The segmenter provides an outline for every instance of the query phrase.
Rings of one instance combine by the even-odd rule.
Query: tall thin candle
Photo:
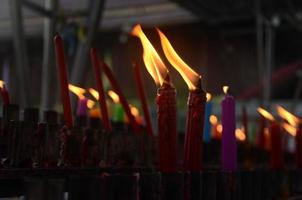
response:
[[[65,124],[70,127],[74,126],[73,125],[71,106],[68,88],[68,80],[64,54],[63,41],[60,35],[57,34],[54,38],[56,56],[58,73],[59,78],[60,82],[60,86],[61,98],[63,106],[64,118]]]
[[[210,118],[212,111],[213,103],[211,101],[211,94],[209,93],[207,93],[207,100],[205,112],[205,119],[204,134],[203,141],[207,143],[210,142],[211,138],[211,127]]]
[[[104,89],[101,76],[102,76],[101,71],[100,61],[99,60],[96,49],[94,48],[92,48],[90,52],[91,60],[94,70],[95,78],[97,89],[99,95],[98,99],[102,116],[102,120],[104,124],[104,128],[109,132],[113,129],[112,128],[109,118],[107,105],[105,96]]]
[[[107,64],[102,61],[101,62],[101,68],[104,72],[106,75],[108,79],[111,84],[111,86],[116,93],[118,94],[120,101],[120,102],[123,107],[126,114],[128,118],[134,133],[137,134],[139,133],[139,128],[137,123],[134,117],[131,112],[130,108],[125,96],[124,95],[117,82],[111,70],[108,66]]]
[[[10,104],[9,92],[8,91],[6,88],[5,83],[4,81],[0,80],[1,95],[2,97],[4,107],[5,106],[9,104]]]
[[[237,147],[235,133],[235,128],[236,124],[235,117],[235,101],[233,97],[227,93],[228,87],[224,85],[224,90],[225,96],[221,103],[222,109],[222,120],[221,118],[222,124],[222,167],[224,171],[233,171],[237,170]]]
[[[154,135],[153,132],[151,121],[150,112],[148,106],[147,99],[146,101],[146,96],[143,85],[143,81],[142,83],[140,68],[136,62],[133,62],[134,73],[136,82],[136,87],[141,103],[144,115],[145,122],[146,124],[146,128],[149,135]]]

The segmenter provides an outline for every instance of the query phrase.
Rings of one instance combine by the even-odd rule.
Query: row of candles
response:
[[[235,105],[235,100],[228,92],[228,87],[224,85],[223,90],[225,95],[221,103],[222,112],[221,121],[221,125],[218,121],[217,117],[211,114],[212,105],[210,101],[210,94],[204,91],[202,85],[201,75],[197,73],[184,62],[176,52],[167,38],[161,31],[157,29],[160,39],[164,54],[169,62],[180,74],[188,86],[189,92],[184,147],[184,152],[183,169],[189,171],[200,171],[202,168],[202,148],[203,138],[206,142],[211,138],[209,133],[212,125],[214,132],[213,137],[217,138],[221,138],[222,144],[221,152],[222,168],[225,171],[237,171],[237,144],[236,140],[245,141],[248,135],[247,130],[247,115],[245,110],[243,110],[243,128],[236,128]],[[54,38],[60,87],[64,116],[64,120],[67,127],[71,128],[73,123],[69,93],[69,90],[78,96],[78,103],[76,115],[81,116],[86,116],[89,108],[91,117],[99,117],[102,122],[104,129],[110,134],[112,127],[109,118],[108,105],[102,81],[102,74],[104,73],[110,82],[112,90],[108,91],[108,94],[112,99],[114,103],[114,113],[113,117],[115,121],[126,121],[132,126],[132,130],[136,135],[141,133],[139,125],[145,124],[146,130],[150,137],[154,135],[151,123],[151,119],[148,105],[141,76],[140,68],[137,63],[133,62],[137,89],[143,112],[144,120],[140,117],[138,109],[132,105],[128,103],[109,66],[98,57],[96,49],[92,48],[90,54],[95,77],[96,89],[91,88],[87,91],[99,102],[99,110],[95,108],[96,102],[90,99],[85,96],[86,90],[68,83],[68,78],[65,61],[63,43],[62,39],[58,34]],[[177,172],[177,162],[176,147],[177,141],[176,118],[176,90],[173,86],[168,69],[147,37],[144,33],[140,25],[136,25],[130,34],[139,38],[143,47],[143,60],[146,68],[158,86],[156,97],[159,147],[159,169],[163,172]],[[300,156],[302,152],[302,138],[299,127],[300,125],[300,119],[284,109],[284,108],[278,105],[277,111],[284,121],[279,123],[269,112],[261,108],[257,111],[271,123],[270,131],[271,157],[271,166],[276,169],[283,168],[281,127],[297,139],[297,152]],[[9,94],[5,87],[4,82],[0,82],[1,92],[4,104],[9,104]],[[262,144],[265,139],[264,125],[260,125],[263,130],[259,132],[259,143]],[[299,167],[302,167],[302,159],[299,159]]]

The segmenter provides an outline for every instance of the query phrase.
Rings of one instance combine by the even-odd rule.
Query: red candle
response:
[[[273,121],[270,128],[271,140],[271,155],[270,164],[272,169],[282,169],[284,165],[283,155],[282,138],[280,125],[275,121]]]
[[[184,169],[188,171],[200,171],[202,166],[202,147],[203,135],[204,121],[206,98],[206,93],[202,90],[201,85],[201,76],[192,69],[182,60],[173,47],[165,35],[158,29],[158,33],[160,37],[161,43],[164,53],[168,60],[171,64],[180,74],[188,86],[189,90],[189,95],[187,105],[188,107],[186,123],[185,143],[184,146]]]
[[[136,25],[132,31],[132,35],[140,38],[144,51],[143,57],[145,65],[148,71],[154,80],[157,85],[159,85],[156,98],[157,108],[158,135],[159,141],[159,168],[161,172],[172,173],[177,171],[177,161],[176,150],[177,142],[176,119],[176,90],[172,85],[170,81],[168,71],[166,67],[154,48],[146,36],[143,32],[140,25]]]
[[[108,110],[107,106],[106,101],[103,84],[101,75],[102,77],[100,66],[100,62],[98,57],[97,52],[95,48],[92,48],[90,52],[91,60],[91,61],[93,65],[96,83],[97,89],[99,95],[98,99],[100,107],[100,110],[102,114],[102,118],[101,120],[103,121],[104,127],[107,131],[107,132],[111,132],[112,131],[112,127],[109,119]]]
[[[302,129],[301,131],[302,126],[300,124],[297,130],[295,138],[296,148],[296,155],[295,153],[296,159],[296,166],[298,169],[302,169]]]
[[[5,84],[3,81],[3,86],[1,88],[1,92],[3,103],[4,107],[5,106],[10,104],[10,100],[8,91],[5,86]]]
[[[136,82],[136,87],[141,103],[144,115],[145,123],[146,123],[146,127],[148,134],[152,136],[153,134],[154,136],[152,127],[150,114],[146,97],[141,76],[140,68],[136,62],[133,62],[134,73]]]
[[[65,62],[63,43],[63,42],[62,38],[57,34],[54,39],[55,45],[56,58],[57,62],[58,75],[60,83],[60,87],[61,97],[63,105],[63,109],[65,124],[70,127],[74,126],[73,125],[73,124],[70,99],[69,95],[68,84],[68,80]]]
[[[137,134],[139,133],[139,128],[137,123],[134,117],[131,112],[129,105],[117,82],[111,70],[107,65],[107,64],[102,61],[101,62],[101,68],[104,72],[106,75],[108,79],[111,84],[111,86],[116,93],[118,94],[120,101],[120,102],[123,107],[126,114],[128,118],[134,133]]]
[[[263,149],[265,149],[265,142],[266,144],[265,138],[265,134],[264,132],[265,128],[265,124],[266,120],[265,119],[261,114],[259,122],[259,127],[257,135],[257,144],[258,148]]]

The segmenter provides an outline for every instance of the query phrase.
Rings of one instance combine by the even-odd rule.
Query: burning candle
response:
[[[10,102],[9,93],[5,86],[5,82],[1,80],[0,79],[0,84],[1,92],[3,103],[4,106],[8,105]]]
[[[201,76],[198,74],[184,62],[176,52],[166,36],[158,29],[157,30],[160,37],[162,47],[165,55],[170,63],[180,74],[186,83],[188,87],[189,91],[189,95],[187,103],[188,109],[187,113],[186,126],[185,140],[184,149],[184,169],[190,171],[197,171],[201,170],[202,164],[202,145],[204,125],[204,119],[206,99],[206,94],[202,88],[201,83]]]
[[[271,122],[270,130],[270,134],[271,152],[271,157],[270,164],[272,169],[282,169],[284,164],[283,158],[283,154],[282,139],[281,130],[280,126],[271,113],[270,113],[262,108],[258,107],[260,108],[257,109],[259,113]]]
[[[87,91],[84,89],[71,84],[68,85],[70,91],[76,95],[77,95],[78,99],[76,115],[79,116],[87,116],[87,101],[88,101],[86,97],[85,99],[84,93]]]
[[[64,115],[64,119],[67,126],[72,127],[73,125],[72,115],[71,110],[71,106],[69,94],[68,89],[68,80],[65,62],[63,43],[63,42],[62,38],[57,34],[54,39],[56,56],[58,73],[59,78],[60,82],[61,99],[62,99]]]
[[[93,64],[95,77],[97,89],[99,91],[95,91],[89,90],[99,102],[100,109],[102,114],[102,120],[105,128],[109,133],[112,129],[111,124],[109,120],[109,118],[107,106],[106,101],[103,84],[102,82],[101,69],[99,59],[95,48],[92,48],[90,52],[91,60]]]
[[[210,118],[212,111],[213,103],[212,105],[211,99],[211,95],[210,93],[206,93],[207,103],[206,102],[205,116],[205,120],[204,135],[203,139],[206,143],[210,142],[211,136],[211,127]]]
[[[247,141],[248,143],[248,135],[249,137],[248,132],[248,118],[247,111],[245,106],[242,106],[242,120],[243,132],[247,138],[246,142]]]
[[[215,115],[211,115],[209,119],[210,122],[212,126],[212,130],[210,131],[212,131],[211,136],[212,137],[215,139],[221,139],[222,129],[222,125],[218,123],[218,119]]]
[[[114,91],[110,90],[108,92],[109,97],[110,96],[114,103],[113,106],[113,113],[112,120],[115,122],[119,122],[123,123],[124,121],[124,110],[121,104],[120,103],[120,99],[119,97]]]
[[[159,168],[161,172],[166,172],[171,173],[177,171],[176,147],[177,142],[176,119],[176,90],[172,85],[170,81],[168,71],[166,67],[154,48],[146,36],[143,32],[140,25],[136,25],[133,29],[131,33],[135,36],[139,38],[142,44],[144,53],[143,54],[143,58],[145,66],[157,85],[159,85],[156,98],[157,108],[158,133],[159,137]]]
[[[150,114],[147,101],[146,99],[146,95],[144,90],[143,83],[141,77],[141,75],[140,68],[136,62],[133,63],[134,72],[136,83],[136,87],[141,103],[144,115],[144,119],[145,119],[147,133],[152,136],[153,134],[154,136],[152,127]]]
[[[257,146],[261,149],[265,149],[265,143],[266,143],[264,130],[265,128],[265,122],[266,122],[265,118],[261,115],[260,114],[259,127],[257,135]]]
[[[228,86],[224,86],[223,89],[225,96],[221,103],[222,109],[222,128],[223,126],[222,133],[222,167],[224,171],[235,171],[237,168],[237,147],[235,133],[235,127],[236,123],[235,118],[235,102],[234,98],[230,95],[228,93]]]
[[[246,134],[244,133],[244,129],[242,128],[237,128],[235,131],[235,135],[237,140],[242,142],[246,140]]]

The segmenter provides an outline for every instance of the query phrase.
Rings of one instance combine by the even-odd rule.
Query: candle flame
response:
[[[96,102],[90,99],[88,99],[87,102],[87,108],[92,109],[94,107],[95,103]]]
[[[285,119],[291,126],[297,127],[300,122],[300,119],[282,107],[283,106],[277,105],[276,108],[277,112],[281,118]]]
[[[292,136],[295,137],[296,135],[297,130],[296,127],[292,126],[292,125],[287,123],[283,123],[282,126],[284,130]]]
[[[166,79],[168,75],[168,71],[165,65],[158,54],[155,49],[142,30],[141,26],[138,24],[132,29],[131,34],[139,38],[142,44],[143,48],[143,57],[144,63],[148,71],[154,80],[156,84],[162,85],[166,82],[167,84]]]
[[[90,88],[89,87],[89,92],[97,101],[99,99],[99,95],[98,91],[94,90],[96,89]]]
[[[164,53],[166,57],[170,63],[180,74],[186,83],[190,91],[191,90],[195,90],[199,88],[200,88],[200,82],[201,76],[198,74],[183,61],[174,49],[173,47],[166,36],[158,29],[157,30],[157,31],[160,37],[161,43]]]
[[[211,100],[212,96],[211,94],[207,92],[206,95],[207,102],[209,102]]]
[[[221,135],[222,134],[223,128],[222,124],[218,124],[216,128],[217,129],[217,133],[218,131]]]
[[[86,90],[80,87],[74,86],[76,85],[69,84],[68,87],[71,92],[78,96],[79,99],[83,99],[85,98],[84,94],[86,91]]]
[[[4,87],[5,83],[3,80],[0,80],[0,88],[2,89]]]
[[[120,100],[118,94],[111,90],[110,91],[109,89],[108,94],[113,101],[113,102],[117,104],[118,102],[119,104]]]
[[[270,113],[266,110],[260,107],[258,107],[257,110],[259,113],[260,114],[265,118],[271,121],[274,121],[275,119],[271,113]]]
[[[130,109],[133,116],[135,117],[139,117],[139,112],[138,108],[137,108],[134,106],[130,104],[129,105]]]
[[[229,86],[223,86],[223,90],[224,94],[227,94],[229,89]]]
[[[238,140],[240,141],[244,141],[246,138],[246,136],[244,132],[241,128],[237,128],[235,131],[235,135]]]
[[[210,115],[210,116],[209,120],[212,125],[216,125],[218,122],[218,118],[214,115]]]

